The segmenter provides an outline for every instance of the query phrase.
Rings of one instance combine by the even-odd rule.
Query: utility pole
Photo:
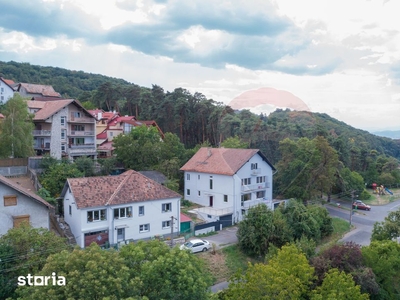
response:
[[[170,223],[171,229],[171,249],[173,246],[173,236],[174,220],[174,216],[171,216],[171,225]]]
[[[352,225],[352,222],[353,210],[354,194],[354,190],[352,190],[351,193],[351,203],[350,218],[350,223],[349,221],[350,225],[350,229]]]

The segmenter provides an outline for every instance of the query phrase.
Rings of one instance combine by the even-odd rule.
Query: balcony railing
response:
[[[33,130],[32,132],[33,136],[51,136],[51,130]]]
[[[70,131],[69,135],[72,136],[94,136],[95,134],[95,132],[93,131]]]
[[[245,192],[246,191],[251,191],[264,189],[269,187],[269,183],[263,182],[265,183],[261,183],[250,185],[245,185],[241,186],[241,191]]]
[[[257,175],[261,174],[261,169],[252,169],[251,171],[251,175]]]
[[[76,117],[70,117],[68,120],[69,123],[90,123],[95,124],[95,120],[93,118],[81,117],[80,118]]]
[[[247,209],[251,207],[255,206],[262,203],[267,204],[267,205],[271,203],[271,201],[269,200],[259,199],[255,199],[257,200],[251,200],[243,201],[241,202],[241,206],[245,209]]]
[[[95,144],[84,144],[80,145],[70,144],[69,147],[71,149],[95,149]]]

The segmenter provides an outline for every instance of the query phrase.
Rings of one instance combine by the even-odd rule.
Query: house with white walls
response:
[[[69,225],[78,245],[83,248],[94,242],[100,245],[107,245],[151,238],[157,236],[171,237],[179,234],[180,214],[180,204],[181,196],[177,193],[133,170],[129,170],[119,175],[79,178],[71,178],[67,180],[61,195],[63,199],[64,215],[65,222]]]
[[[43,228],[50,229],[50,212],[55,208],[33,192],[24,188],[20,185],[1,175],[0,176],[0,236],[6,234],[9,229],[20,226],[23,221],[35,228]]]
[[[3,104],[5,104],[9,99],[13,97],[14,93],[14,90],[12,86],[13,82],[12,80],[8,80],[1,77],[0,78],[0,105]]]
[[[34,114],[33,122],[35,127],[33,131],[34,143],[34,149],[37,155],[49,154],[57,159],[66,158],[73,160],[81,156],[97,158],[96,139],[95,133],[96,123],[96,119],[75,99],[55,99],[43,100],[46,98],[41,98],[42,100],[33,100],[27,101],[29,112]]]
[[[261,152],[259,149],[247,149],[213,148],[203,147],[179,170],[184,171],[184,198],[190,201],[203,206],[196,210],[199,217],[206,221],[221,221],[235,223],[241,221],[247,210],[251,207],[261,203],[266,204],[269,208],[274,209],[278,202],[274,201],[272,197],[272,185],[275,168]]]

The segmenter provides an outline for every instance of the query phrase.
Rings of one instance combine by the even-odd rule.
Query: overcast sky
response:
[[[262,87],[270,87],[287,91],[302,99],[312,111],[326,113],[354,127],[367,130],[400,129],[400,0],[277,0],[273,1],[263,0],[200,0],[144,0],[140,1],[122,0],[0,0],[0,61],[28,62],[35,65],[54,66],[117,77],[147,87],[156,84],[169,91],[181,86],[192,92],[201,92],[208,98],[226,103],[245,91]]]

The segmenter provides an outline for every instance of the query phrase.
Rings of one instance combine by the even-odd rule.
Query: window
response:
[[[88,222],[93,222],[106,220],[106,210],[104,209],[100,209],[102,210],[97,210],[89,211],[87,212],[87,216]]]
[[[259,183],[264,183],[266,180],[266,176],[260,176],[256,178],[256,182]]]
[[[60,122],[61,126],[65,126],[66,117],[65,116],[61,116],[61,121]]]
[[[165,229],[172,227],[171,226],[171,221],[163,221],[162,224],[162,228]]]
[[[139,206],[138,212],[139,216],[144,216],[145,212],[144,206]]]
[[[70,204],[69,207],[69,214],[72,215],[72,208]]]
[[[209,187],[210,185],[210,190],[213,189],[213,178],[214,177],[210,176]]]
[[[258,191],[256,194],[256,198],[264,198],[265,196],[265,191]]]
[[[71,140],[73,145],[84,145],[84,138],[72,138]]]
[[[187,189],[187,195],[190,195],[190,189]]]
[[[143,225],[139,225],[139,232],[141,233],[150,231],[150,224],[141,224]]]
[[[200,175],[198,175],[198,180],[200,180]]]
[[[62,152],[66,152],[66,145],[65,144],[61,144],[61,150]]]
[[[113,137],[113,132],[111,132],[113,131],[109,132],[110,137]]]
[[[71,112],[71,116],[76,118],[80,118],[81,117],[81,113],[79,112]]]
[[[17,196],[15,195],[6,195],[3,197],[4,201],[4,206],[16,206],[17,204]]]
[[[245,185],[250,185],[251,183],[251,178],[245,178],[240,182],[242,182],[242,186]]]
[[[23,222],[27,224],[30,225],[30,215],[21,215],[19,216],[13,216],[13,227],[16,228],[21,226]]]
[[[2,86],[1,88],[1,92],[3,93],[4,92],[4,88]]]
[[[83,125],[73,125],[72,128],[73,131],[83,131],[85,130],[85,126]]]
[[[190,173],[186,174],[186,179],[189,180],[190,180],[190,174],[188,174]]]
[[[114,219],[118,219],[132,217],[132,207],[122,207],[124,208],[120,208],[114,209]]]
[[[228,195],[224,195],[224,202],[228,202]]]
[[[200,190],[199,192],[198,190],[198,196],[202,195],[201,194]]]
[[[258,164],[256,163],[251,163],[251,170],[258,169]]]
[[[245,201],[251,200],[251,193],[247,193],[249,194],[244,194],[241,196],[241,200],[242,202]]]
[[[67,130],[63,129],[61,131],[61,139],[64,140],[66,139],[66,131]]]
[[[164,203],[166,204],[162,204],[162,212],[170,212],[172,209],[171,203]]]

